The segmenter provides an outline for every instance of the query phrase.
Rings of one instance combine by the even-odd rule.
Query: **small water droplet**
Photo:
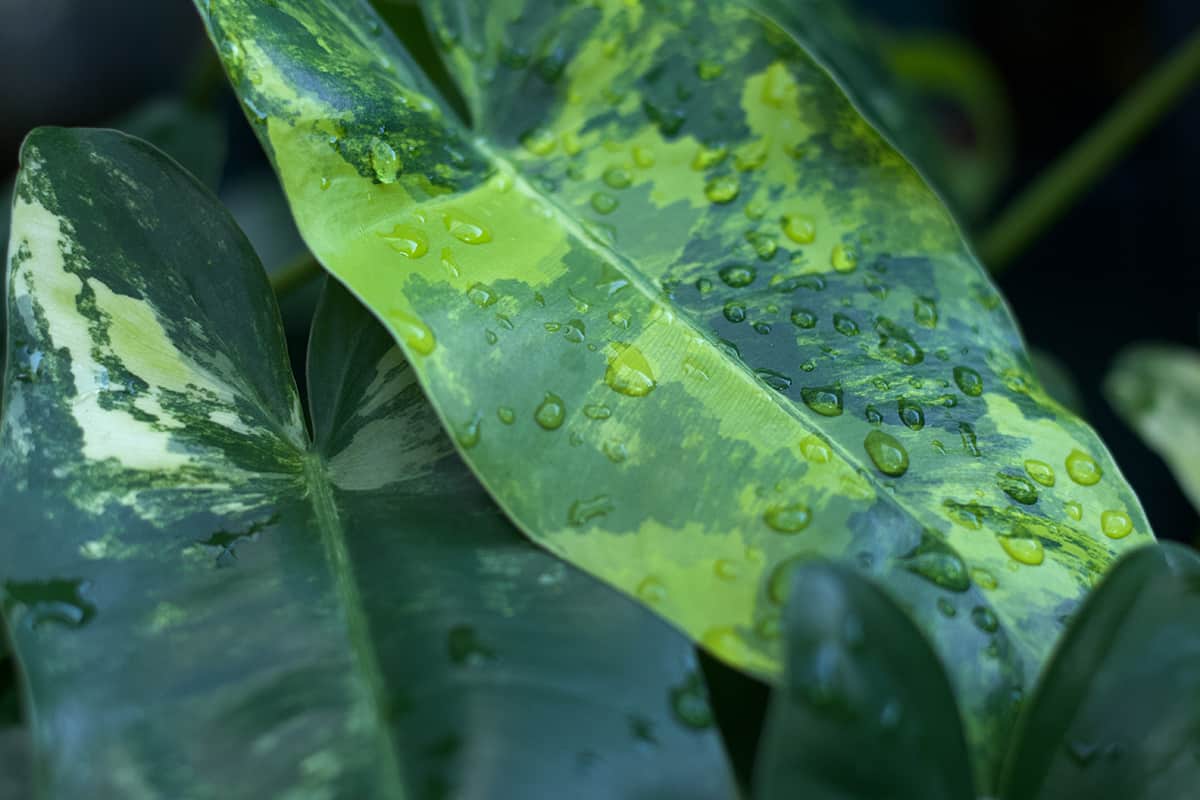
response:
[[[506,406],[502,406],[497,409],[497,417],[504,425],[510,425],[514,423],[516,418],[515,411],[511,408]]]
[[[470,300],[476,305],[481,308],[485,308],[490,306],[497,302],[498,296],[494,289],[486,284],[477,282],[471,285],[467,290],[467,294]]]
[[[1024,468],[1027,473],[1033,480],[1042,485],[1048,487],[1052,487],[1055,485],[1056,477],[1052,466],[1039,460],[1029,459],[1024,462]]]
[[[879,471],[888,476],[899,477],[905,474],[909,465],[909,458],[907,452],[901,443],[890,435],[879,430],[872,430],[867,435],[864,441],[865,450],[872,461]]]
[[[1065,505],[1065,509],[1067,513],[1073,520],[1078,521],[1082,520],[1083,510],[1081,504],[1075,501],[1068,501]]]
[[[850,272],[856,269],[858,261],[858,255],[856,250],[853,245],[842,243],[835,245],[831,252],[831,264],[836,271],[844,273]]]
[[[614,463],[623,463],[628,457],[628,451],[626,445],[620,441],[611,440],[604,442],[602,447],[603,451],[608,459]]]
[[[803,329],[810,329],[814,328],[817,322],[817,318],[815,314],[805,309],[796,309],[791,312],[790,318],[792,323],[797,327]]]
[[[651,148],[641,145],[637,145],[632,148],[632,154],[635,165],[640,168],[647,169],[654,166],[656,162],[655,154]]]
[[[590,202],[592,208],[599,214],[609,214],[616,210],[619,205],[618,199],[614,196],[605,192],[596,192],[591,195]]]
[[[546,392],[542,401],[535,411],[534,416],[535,420],[539,426],[546,430],[556,430],[563,424],[565,417],[565,406],[561,398],[554,393]]]
[[[828,417],[840,416],[844,412],[843,399],[843,391],[840,385],[832,385],[828,386],[806,387],[801,390],[801,396],[804,403],[817,414]]]
[[[568,521],[572,526],[581,527],[594,518],[605,516],[615,508],[609,495],[602,494],[591,498],[577,500],[572,503],[568,512]]]
[[[670,705],[677,720],[686,727],[697,730],[707,729],[713,725],[714,717],[709,703],[703,678],[699,672],[693,671],[687,677],[682,684],[670,689]]]
[[[1031,566],[1039,565],[1043,563],[1045,556],[1043,543],[1038,539],[1029,537],[1013,536],[1000,536],[999,540],[1005,552],[1018,562]]]
[[[1102,469],[1090,455],[1076,449],[1069,454],[1065,463],[1069,477],[1078,484],[1085,486],[1096,485],[1102,478]]]
[[[981,451],[978,446],[976,433],[973,426],[970,423],[962,422],[958,425],[963,448],[967,453],[973,457],[981,457]]]
[[[443,222],[449,234],[459,241],[471,245],[480,245],[492,241],[492,234],[481,224],[461,211],[450,211],[443,214]]]
[[[482,418],[482,414],[476,413],[468,422],[461,426],[456,435],[457,442],[465,449],[470,449],[477,445],[480,439],[480,433]]]
[[[873,405],[867,405],[864,412],[866,421],[870,424],[877,426],[881,425],[883,421],[883,414]]]
[[[782,219],[782,225],[785,235],[794,242],[800,244],[811,244],[816,238],[816,226],[811,217],[802,214],[790,213],[784,215]]]
[[[602,177],[603,182],[611,188],[619,190],[627,188],[632,184],[633,178],[630,172],[623,167],[613,166],[605,170]]]
[[[1106,510],[1101,513],[1101,529],[1106,536],[1113,539],[1122,539],[1133,531],[1133,522],[1127,513],[1121,510]]]
[[[810,462],[822,464],[829,463],[832,459],[832,453],[830,448],[827,443],[815,435],[810,435],[800,442],[800,447],[802,455]]]
[[[972,621],[979,630],[989,633],[993,633],[997,631],[999,627],[999,622],[994,612],[989,608],[985,606],[976,606],[971,613],[971,617]]]
[[[963,366],[956,366],[953,370],[953,374],[954,380],[959,389],[965,394],[972,397],[979,397],[983,392],[983,382],[979,373],[975,370],[969,367]]]
[[[834,327],[836,331],[845,336],[854,336],[860,333],[857,323],[849,316],[840,312],[836,312],[833,317]]]
[[[380,183],[389,184],[396,182],[401,164],[400,160],[394,148],[386,141],[377,137],[372,137],[370,145],[370,159],[377,179]]]
[[[642,397],[648,395],[657,385],[650,364],[640,350],[632,345],[613,343],[612,348],[612,355],[609,360],[605,375],[605,382],[615,392],[630,397]]]
[[[734,581],[740,576],[740,569],[737,562],[727,559],[717,559],[714,563],[714,574],[720,579],[726,581]]]
[[[792,379],[786,375],[774,370],[763,368],[755,369],[755,375],[764,383],[771,388],[779,392],[784,392],[792,385]]]
[[[730,323],[740,323],[744,321],[746,317],[746,307],[744,303],[737,301],[730,301],[725,304],[723,308],[723,315]]]
[[[904,568],[944,589],[957,593],[966,591],[971,585],[966,565],[961,557],[955,552],[936,534],[926,530],[922,535],[920,544],[904,556]]]
[[[719,146],[709,147],[701,145],[696,152],[691,163],[691,167],[694,171],[703,172],[719,164],[725,160],[728,154],[728,149],[724,146]]]
[[[636,591],[639,598],[643,601],[652,605],[660,603],[666,599],[668,593],[664,584],[656,578],[652,576],[644,579],[639,585]]]
[[[1030,505],[1037,502],[1039,495],[1037,490],[1033,483],[1022,476],[1003,473],[997,473],[996,478],[997,486],[1006,494],[1017,502],[1026,505]]]
[[[953,603],[946,598],[938,598],[936,604],[939,611],[941,613],[948,618],[956,616],[957,611]]]
[[[879,347],[882,354],[891,359],[907,366],[914,366],[924,361],[924,352],[906,329],[885,318],[881,317],[876,321],[875,330],[879,338]]]
[[[938,312],[936,304],[933,299],[926,297],[918,297],[913,304],[913,317],[917,324],[923,327],[932,329],[936,327],[938,322]]]
[[[789,503],[791,504],[774,505],[768,508],[763,517],[766,524],[772,529],[779,533],[792,534],[800,532],[808,526],[811,520],[811,514],[809,508],[801,503]]]
[[[396,224],[389,233],[379,233],[378,236],[386,241],[390,248],[409,258],[420,258],[428,252],[428,239],[422,230],[412,225],[402,224]]]
[[[918,431],[922,430],[925,424],[925,416],[922,408],[917,402],[904,398],[899,398],[897,405],[898,415],[902,423],[911,430]]]
[[[539,128],[528,131],[520,137],[521,144],[533,155],[543,157],[553,152],[557,144],[557,139],[551,131]]]
[[[399,309],[392,309],[386,315],[387,320],[393,329],[405,344],[418,354],[428,356],[436,350],[436,339],[434,333],[424,322],[414,315]]]
[[[778,244],[773,236],[760,232],[752,231],[746,234],[746,239],[750,243],[759,259],[765,261],[771,260],[778,253]]]
[[[589,404],[584,406],[584,415],[588,418],[594,420],[602,420],[610,418],[612,413],[610,408],[603,404]]]
[[[732,176],[720,176],[709,181],[705,188],[705,194],[710,202],[718,204],[726,204],[736,199],[740,192],[740,186],[736,178]]]

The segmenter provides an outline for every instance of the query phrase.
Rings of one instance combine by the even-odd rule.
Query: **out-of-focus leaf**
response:
[[[869,581],[842,567],[816,562],[797,568],[783,628],[787,644],[786,677],[774,695],[757,771],[755,796],[761,800],[863,800],[886,797],[895,800],[973,800],[972,771],[959,715],[949,681],[936,655],[905,613]]]
[[[1089,598],[1066,633],[1021,722],[1002,793],[1003,800],[1057,800],[1071,796],[1099,800],[1174,800],[1194,796],[1200,784],[1200,555],[1172,542],[1134,552],[1122,560]]]
[[[389,798],[537,796],[727,798],[734,794],[690,643],[642,607],[530,545],[511,527],[458,459],[389,334],[340,289],[327,296],[314,324],[309,370],[315,442],[310,441],[286,359],[274,297],[248,242],[207,191],[151,146],[113,132],[42,129],[24,147],[11,250],[10,364],[0,466],[2,609],[27,676],[42,796],[53,798]]]
[[[737,3],[436,1],[424,4],[475,126],[464,128],[367,3],[212,0],[198,3],[254,126],[273,159],[310,250],[390,327],[469,463],[515,522],[541,544],[647,603],[727,662],[771,679],[782,669],[777,620],[796,558],[818,554],[856,564],[905,601],[951,673],[983,773],[991,776],[1020,691],[1030,688],[1071,609],[1118,553],[1152,539],[1140,505],[1093,431],[1049,399],[1034,378],[1013,319],[942,204],[905,159],[874,131],[797,37],[753,7]]]
[[[33,796],[31,778],[31,762],[27,732],[19,727],[8,727],[0,726],[0,800],[28,800]]]
[[[1083,416],[1085,409],[1076,379],[1065,363],[1049,352],[1033,346],[1029,351],[1034,373],[1048,395],[1063,406],[1076,414]]]
[[[1105,394],[1110,404],[1141,437],[1145,443],[1165,460],[1183,490],[1195,506],[1200,511],[1200,353],[1191,348],[1165,344],[1139,344],[1127,348],[1119,354],[1104,383]]]

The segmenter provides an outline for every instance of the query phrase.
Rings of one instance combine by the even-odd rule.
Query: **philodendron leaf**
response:
[[[9,399],[3,430],[3,610],[27,676],[42,796],[67,798],[534,797],[564,792],[589,797],[733,797],[690,644],[639,605],[531,546],[509,525],[459,461],[389,334],[340,289],[326,297],[314,325],[309,365],[315,444],[305,429],[270,287],[246,240],[206,191],[150,146],[111,131],[36,131],[24,146],[12,244],[13,336],[39,357],[18,362],[6,377]]]
[[[1021,722],[1002,793],[1003,800],[1055,800],[1066,797],[1087,797],[1099,800],[1169,800],[1194,796],[1200,783],[1200,555],[1172,542],[1145,549],[1125,557],[1082,607],[1060,645]]]
[[[1200,354],[1194,349],[1164,344],[1140,344],[1129,347],[1119,354],[1104,383],[1107,399],[1122,417],[1142,438],[1145,443],[1165,460],[1188,498],[1200,511]]]
[[[887,797],[893,800],[973,800],[972,772],[960,719],[948,678],[928,643],[902,610],[867,580],[843,567],[815,561],[796,569],[782,632],[786,640],[786,676],[774,696],[757,767],[755,796],[761,800],[864,800]]]
[[[198,3],[253,123],[274,161],[310,249],[390,326],[471,466],[515,522],[539,543],[642,600],[728,662],[773,679],[782,667],[777,621],[794,559],[817,553],[855,563],[903,600],[948,667],[985,772],[990,775],[1019,691],[1029,688],[1071,609],[1119,552],[1152,538],[1140,505],[1092,430],[1048,399],[1034,378],[1010,313],[937,199],[916,173],[862,118],[799,41],[748,5],[692,2],[427,2],[425,6],[474,121],[469,129],[447,110],[365,2],[208,0]]]

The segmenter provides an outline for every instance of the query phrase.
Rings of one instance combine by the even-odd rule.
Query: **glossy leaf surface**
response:
[[[1105,381],[1105,393],[1110,403],[1122,417],[1142,438],[1145,443],[1165,460],[1184,492],[1196,507],[1200,510],[1200,354],[1193,349],[1169,345],[1142,344],[1129,347],[1119,355]]]
[[[948,666],[988,774],[1012,712],[1015,693],[1028,688],[1060,630],[1059,621],[1119,552],[1152,537],[1138,503],[1092,430],[1048,399],[1037,384],[1008,309],[964,244],[949,214],[911,166],[874,131],[793,35],[751,6],[736,3],[594,2],[430,2],[424,5],[473,119],[468,129],[436,97],[396,40],[365,3],[215,0],[198,4],[254,125],[276,165],[311,250],[389,325],[475,472],[518,525],[544,546],[643,600],[728,662],[769,678],[780,674],[778,617],[794,558],[818,553],[856,563],[904,599]],[[1102,530],[1103,512],[1120,515],[1129,525]]]
[[[42,794],[47,797],[202,798],[534,797],[563,790],[586,797],[732,797],[732,789],[689,642],[635,603],[528,544],[506,521],[457,458],[390,335],[340,289],[327,295],[314,325],[309,367],[315,443],[311,444],[288,368],[273,295],[252,250],[209,193],[149,145],[112,132],[42,129],[26,142],[13,229],[11,342],[3,441],[3,453],[2,608],[30,684],[30,712]]]
[[[786,677],[774,696],[758,764],[755,796],[761,800],[862,800],[885,797],[894,800],[972,800],[975,796],[969,757],[950,684],[934,652],[903,611],[868,581],[847,569],[819,562],[797,568],[783,628],[787,643]]]
[[[1193,796],[1200,785],[1200,555],[1175,543],[1165,543],[1157,548],[1146,548],[1123,559],[1087,601],[1064,638],[1023,720],[1002,796],[1007,800],[1049,800],[1066,797],[1087,797],[1102,800],[1168,800]]]

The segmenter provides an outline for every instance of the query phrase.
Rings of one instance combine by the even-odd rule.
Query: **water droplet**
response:
[[[769,261],[775,256],[778,251],[778,244],[773,236],[761,232],[753,231],[746,234],[746,239],[754,249],[756,254],[760,260]]]
[[[320,178],[319,187],[321,191],[327,191],[332,185],[332,180],[328,177],[324,176]]]
[[[1102,469],[1090,455],[1076,449],[1069,454],[1065,463],[1069,477],[1078,484],[1086,486],[1094,485],[1102,479]]]
[[[808,215],[790,213],[784,215],[782,219],[782,225],[785,235],[794,242],[801,244],[810,244],[815,240],[816,232],[815,222]]]
[[[480,431],[482,418],[481,414],[477,413],[457,431],[456,438],[459,444],[465,449],[470,449],[477,445],[480,439]]]
[[[728,154],[728,149],[724,146],[709,147],[701,145],[696,152],[691,163],[691,168],[695,171],[704,171],[713,167],[724,161]]]
[[[609,495],[602,494],[591,498],[577,500],[572,503],[568,512],[568,521],[571,526],[580,527],[595,518],[607,515],[615,508]]]
[[[548,155],[554,151],[557,141],[553,133],[545,129],[534,129],[523,134],[520,140],[522,145],[533,155],[543,157]]]
[[[726,559],[717,559],[714,563],[714,574],[723,581],[734,581],[740,576],[740,569],[737,562]]]
[[[582,343],[586,337],[586,325],[581,319],[570,319],[563,329],[563,336],[568,342],[575,343]]]
[[[843,243],[839,243],[832,249],[831,256],[831,264],[836,271],[844,273],[850,272],[856,269],[858,261],[858,257],[857,252],[853,245]]]
[[[755,332],[760,335],[769,335],[772,329],[771,325],[768,322],[758,321],[753,323],[752,327]]]
[[[802,455],[810,462],[823,464],[828,463],[832,460],[832,453],[827,443],[815,435],[810,435],[800,442],[800,447]]]
[[[768,508],[763,517],[768,526],[779,533],[792,534],[800,532],[808,526],[811,520],[811,514],[808,507],[800,503],[792,503],[781,505],[774,505]]]
[[[867,435],[864,441],[864,446],[868,455],[880,472],[893,477],[900,477],[908,470],[909,460],[907,452],[900,442],[890,435],[879,430],[872,430]]]
[[[967,453],[973,457],[981,457],[981,451],[978,446],[976,433],[973,426],[970,423],[962,422],[958,425],[963,448]]]
[[[497,409],[497,417],[504,425],[509,425],[513,424],[516,418],[515,412],[511,407],[502,406]]]
[[[765,141],[759,140],[746,143],[736,150],[734,156],[734,166],[738,171],[745,172],[756,170],[766,163],[768,155],[768,147]]]
[[[709,181],[705,188],[705,194],[709,201],[718,204],[726,204],[736,199],[740,191],[740,187],[736,178],[732,176],[720,176]]]
[[[428,252],[428,240],[424,232],[415,226],[404,224],[396,224],[389,233],[379,233],[378,235],[387,242],[390,248],[409,258],[420,258]]]
[[[1037,502],[1039,494],[1033,483],[1022,476],[1003,473],[997,473],[996,478],[997,486],[1006,494],[1017,502],[1026,505],[1030,505]]]
[[[1082,520],[1083,510],[1082,505],[1074,501],[1070,501],[1065,504],[1065,509],[1067,513],[1073,520],[1078,521]]]
[[[565,417],[565,406],[561,398],[554,393],[546,392],[543,400],[535,411],[534,418],[538,425],[546,430],[556,430],[563,424]]]
[[[972,621],[979,630],[989,633],[993,633],[997,631],[999,626],[998,620],[994,612],[989,608],[985,606],[977,606],[972,610],[971,617]]]
[[[605,170],[602,177],[603,182],[611,188],[619,190],[627,188],[632,184],[633,178],[629,171],[622,167],[614,166]]]
[[[922,407],[914,401],[904,398],[900,398],[897,405],[898,415],[902,423],[911,430],[918,431],[924,428],[925,422],[925,417]]]
[[[793,324],[802,329],[810,329],[814,328],[817,322],[816,315],[810,311],[803,309],[796,309],[791,312],[790,320]]]
[[[1132,521],[1128,514],[1121,510],[1106,510],[1101,513],[1101,529],[1106,536],[1113,539],[1120,539],[1130,534],[1133,529]]]
[[[913,317],[917,324],[926,328],[935,328],[938,322],[938,312],[936,304],[933,299],[926,297],[918,297],[913,304]]]
[[[386,315],[389,324],[405,344],[418,354],[427,356],[434,352],[436,345],[436,339],[433,332],[424,322],[414,315],[399,309],[392,309]]]
[[[612,441],[606,441],[602,446],[603,451],[608,459],[614,463],[623,463],[628,457],[628,451],[625,444],[616,440]]]
[[[74,629],[85,627],[97,614],[97,607],[87,599],[91,583],[81,579],[65,580],[61,578],[43,581],[8,581],[3,584],[4,608],[10,613],[19,606],[27,616],[29,628],[36,630],[45,625],[53,625]]]
[[[784,392],[792,385],[792,379],[782,373],[765,368],[755,369],[756,376],[764,383],[771,388],[779,392]]]
[[[480,640],[475,630],[471,625],[456,625],[450,629],[447,640],[448,654],[453,663],[460,666],[475,667],[480,667],[497,660],[497,653]]]
[[[835,330],[845,336],[854,336],[859,334],[859,328],[856,322],[850,317],[840,312],[834,314],[833,319]]]
[[[1037,460],[1029,459],[1024,462],[1024,467],[1026,471],[1033,480],[1042,485],[1047,487],[1051,487],[1055,485],[1056,477],[1053,468],[1047,463]]]
[[[656,578],[651,576],[644,579],[639,585],[636,591],[639,598],[643,601],[651,605],[659,603],[666,599],[668,593],[664,584]]]
[[[485,308],[490,306],[497,302],[498,297],[494,289],[488,285],[478,282],[473,284],[468,288],[467,293],[470,300],[476,305],[481,308]]]
[[[1044,560],[1045,556],[1043,544],[1039,539],[1027,537],[1013,536],[1001,536],[999,539],[1002,547],[1012,558],[1021,563],[1031,566],[1040,565]]]
[[[670,705],[677,720],[686,727],[697,730],[705,729],[712,726],[714,718],[708,699],[703,679],[698,672],[692,671],[682,684],[670,689]]]
[[[396,182],[401,164],[400,160],[393,147],[386,141],[377,137],[372,137],[370,145],[370,158],[374,172],[378,181],[385,184],[390,184]]]
[[[829,385],[831,386],[806,387],[801,390],[801,396],[804,403],[817,414],[828,417],[840,416],[843,412],[843,391],[840,385]]]
[[[998,582],[994,575],[985,569],[979,568],[973,568],[970,572],[971,577],[975,584],[981,588],[987,590],[995,590],[998,586]]]
[[[750,266],[738,264],[733,264],[720,269],[719,276],[724,283],[733,288],[742,288],[750,285],[756,279],[756,270]]]
[[[601,404],[589,404],[584,407],[584,415],[588,418],[594,420],[603,420],[611,417],[611,409],[605,405]]]
[[[957,611],[953,603],[946,598],[938,598],[936,604],[939,611],[941,613],[948,618],[956,616]]]
[[[637,145],[632,148],[632,154],[635,165],[640,168],[647,169],[654,166],[656,162],[656,158],[653,150],[648,147],[640,145]]]
[[[864,411],[865,420],[870,424],[877,426],[881,425],[883,421],[883,414],[873,405],[867,405]]]
[[[631,321],[631,317],[629,313],[623,310],[617,309],[613,309],[607,316],[611,324],[623,329],[628,329]]]
[[[460,211],[451,211],[443,214],[443,222],[450,235],[465,244],[474,245],[484,244],[492,240],[492,234],[479,223]]]
[[[880,339],[879,344],[880,351],[889,358],[899,363],[909,366],[913,366],[920,363],[924,360],[924,353],[907,330],[891,321],[881,317],[876,321],[875,330]]]
[[[966,565],[960,556],[955,552],[937,535],[929,531],[925,531],[918,546],[904,556],[904,568],[944,589],[954,592],[964,592],[970,587],[970,580]]]
[[[631,397],[642,397],[647,395],[657,386],[650,364],[640,350],[636,346],[617,343],[613,343],[613,354],[609,360],[605,375],[605,382],[614,392]]]
[[[609,214],[616,210],[619,204],[618,199],[614,196],[605,192],[596,192],[592,194],[590,201],[592,207],[597,213],[604,214]]]
[[[965,394],[972,397],[979,397],[983,392],[983,382],[979,373],[970,367],[962,366],[958,366],[953,369],[953,374],[954,380],[959,389]]]
[[[730,323],[740,323],[744,321],[746,317],[746,308],[744,303],[737,301],[730,301],[725,304],[723,308],[723,315]]]

